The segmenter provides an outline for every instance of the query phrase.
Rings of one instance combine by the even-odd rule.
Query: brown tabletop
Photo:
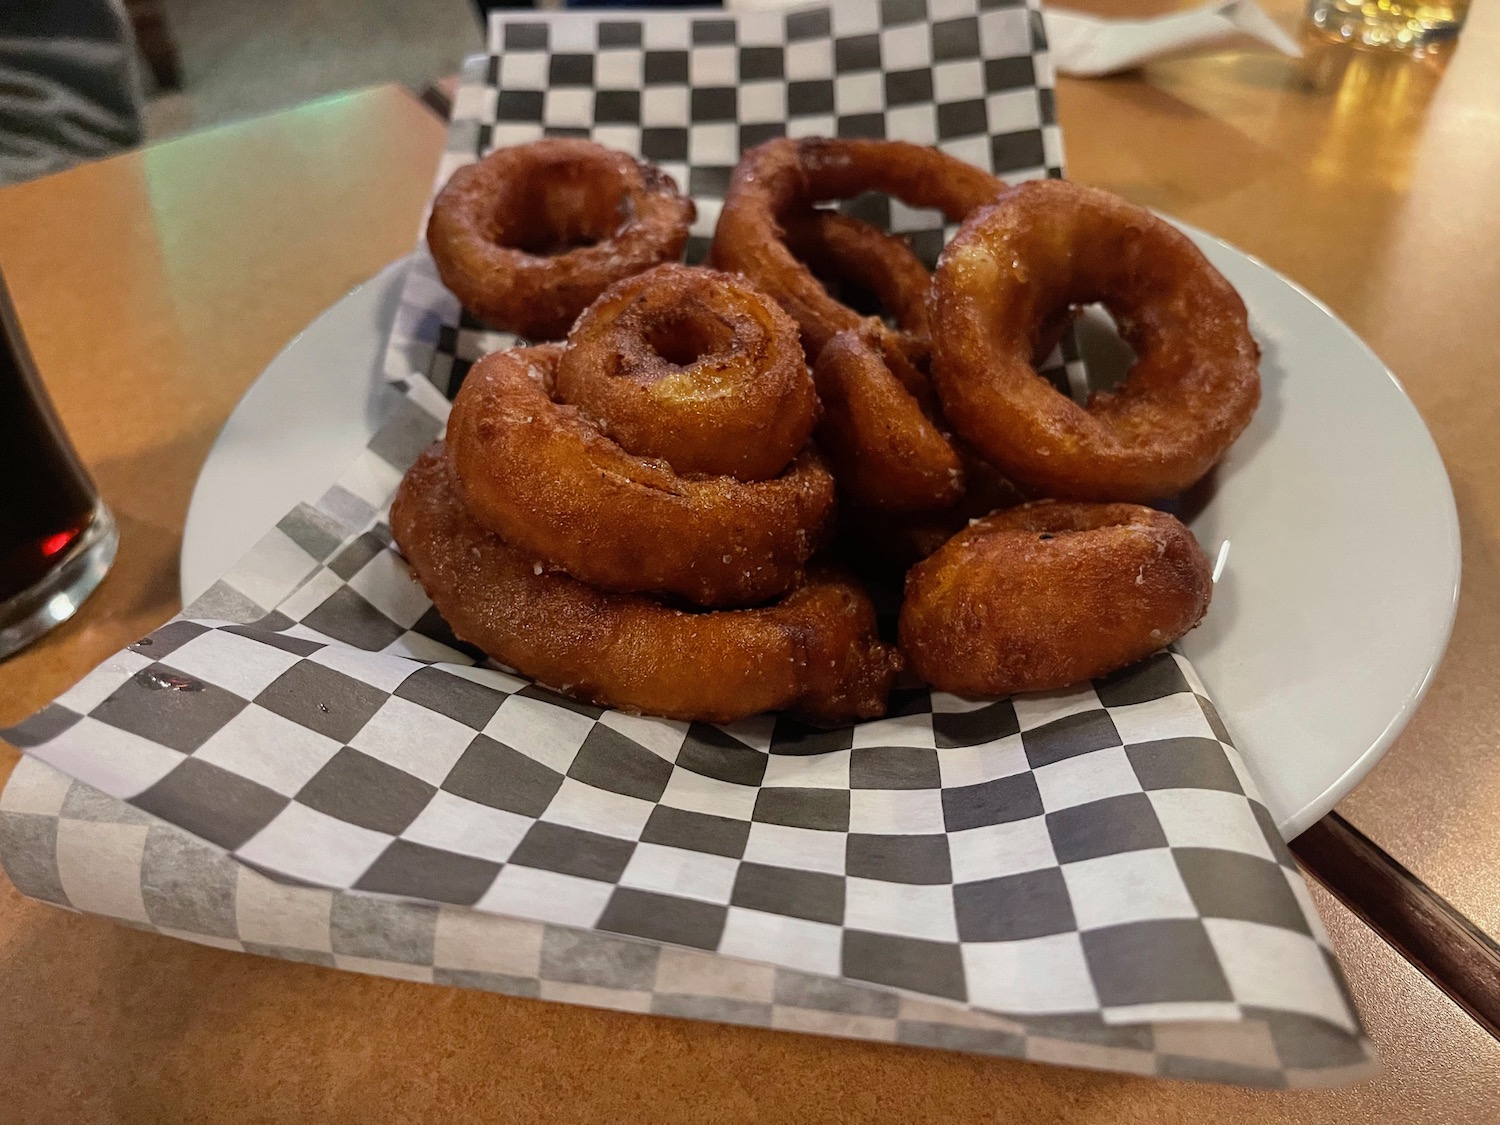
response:
[[[1468,961],[1470,999],[1495,1013],[1500,995],[1500,881],[1500,675],[1500,378],[1500,336],[1493,330],[1495,293],[1500,292],[1500,230],[1493,204],[1500,181],[1500,5],[1480,2],[1450,59],[1431,63],[1316,46],[1302,62],[1258,52],[1162,62],[1126,78],[1061,84],[1059,103],[1072,176],[1105,187],[1209,230],[1268,262],[1322,299],[1363,337],[1399,377],[1435,437],[1455,491],[1463,541],[1462,590],[1449,652],[1417,715],[1366,780],[1339,805],[1339,814],[1455,909],[1422,896],[1390,906],[1401,880],[1366,880],[1363,909],[1399,929],[1416,920],[1443,932],[1403,936],[1404,943],[1468,943],[1468,948],[1433,953]],[[1289,27],[1296,27],[1297,0],[1265,4]],[[1358,865],[1341,864],[1344,879],[1362,880]],[[1482,932],[1465,935],[1462,914]],[[1358,902],[1361,886],[1339,887]]]
[[[1315,892],[1387,1070],[1353,1090],[1275,1094],[1121,1077],[931,1051],[629,1015],[367,977],[207,949],[25,901],[0,879],[0,1121],[390,1121],[445,1117],[576,1120],[883,1120],[1170,1121],[1494,1121],[1500,1046],[1383,941],[1325,893]],[[408,249],[442,141],[441,124],[405,93],[387,88],[203,134],[0,193],[0,256],[47,384],[123,527],[120,564],[80,618],[0,668],[0,724],[20,718],[177,609],[176,557],[191,486],[215,432],[249,382],[292,333],[354,283]],[[1500,494],[1481,426],[1497,400],[1481,350],[1494,344],[1466,332],[1484,292],[1478,242],[1500,240],[1500,226],[1484,209],[1482,156],[1499,125],[1500,100],[1478,74],[1498,42],[1481,11],[1424,115],[1383,147],[1335,141],[1342,99],[1302,66],[1258,55],[1175,62],[1126,78],[1064,84],[1058,95],[1074,173],[1181,216],[1254,251],[1331,302],[1401,373],[1433,427],[1455,478],[1471,559],[1453,652],[1430,702],[1369,785],[1413,756],[1429,762],[1395,783],[1430,820],[1460,802],[1484,800],[1465,753],[1494,747],[1497,728],[1486,659],[1497,617],[1492,588],[1474,593],[1500,521]],[[1428,195],[1390,168],[1394,150],[1427,151],[1467,188],[1435,184]],[[1392,325],[1374,261],[1392,253],[1405,261],[1378,269],[1421,316]],[[1359,820],[1403,859],[1402,813]],[[1453,130],[1469,120],[1462,143],[1435,129],[1448,98]],[[1386,236],[1377,255],[1356,234],[1377,220]],[[1484,848],[1484,836],[1467,832],[1452,847]]]

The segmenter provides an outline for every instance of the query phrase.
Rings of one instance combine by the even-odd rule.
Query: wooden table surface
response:
[[[0,1122],[391,1120],[435,1119],[867,1121],[1188,1122],[1494,1122],[1500,1047],[1412,966],[1320,888],[1313,889],[1387,1069],[1371,1083],[1331,1092],[1266,1093],[1139,1079],[938,1052],[600,1011],[369,977],[207,949],[32,903],[0,880]],[[1494,662],[1500,638],[1496,345],[1486,329],[1500,241],[1490,202],[1500,156],[1500,94],[1484,72],[1500,43],[1499,9],[1481,3],[1447,72],[1322,58],[1299,63],[1251,54],[1161,63],[1131,77],[1059,85],[1072,173],[1198,224],[1262,257],[1331,303],[1400,374],[1434,432],[1453,477],[1465,533],[1465,590],[1450,656],[1417,720],[1342,811],[1466,910],[1496,928],[1483,870],[1500,856],[1500,829],[1482,816],[1500,790]],[[0,668],[0,725],[25,715],[177,609],[176,556],[192,484],[216,431],[246,386],[293,333],[349,287],[408,249],[443,138],[440,122],[401,90],[380,89],[197,135],[0,193],[0,259],[58,410],[123,525],[118,567],[80,617]],[[0,779],[14,758],[0,746]]]
[[[1202,227],[1266,261],[1323,300],[1364,338],[1401,380],[1436,440],[1454,488],[1463,540],[1461,596],[1448,653],[1419,711],[1375,769],[1336,811],[1480,929],[1469,950],[1493,1014],[1500,994],[1500,818],[1500,491],[1500,337],[1493,329],[1495,295],[1500,292],[1500,224],[1493,207],[1500,168],[1500,4],[1480,0],[1446,66],[1326,45],[1298,61],[1260,52],[1159,63],[1141,74],[1101,81],[1064,82],[1058,96],[1071,176],[1112,190]],[[1297,0],[1263,4],[1294,28]]]

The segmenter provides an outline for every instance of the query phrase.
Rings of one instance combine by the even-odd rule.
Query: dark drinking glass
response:
[[[100,583],[114,560],[118,539],[115,523],[62,429],[39,378],[3,279],[0,275],[0,660],[70,617]]]

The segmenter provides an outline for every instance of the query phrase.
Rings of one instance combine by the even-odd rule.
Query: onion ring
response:
[[[811,209],[803,213],[783,217],[783,238],[788,249],[821,281],[839,286],[850,286],[868,291],[900,330],[903,348],[911,359],[925,357],[929,339],[927,303],[931,274],[904,239],[836,211]],[[815,359],[830,338],[818,331],[823,325],[814,325],[807,337],[807,353]]]
[[[582,139],[553,138],[495,151],[478,162],[459,168],[435,198],[426,236],[441,279],[467,309],[493,326],[535,341],[559,339],[580,312],[614,282],[681,255],[696,209],[667,174],[647,163]]]
[[[1135,505],[1041,502],[1001,511],[973,524],[908,573],[899,623],[900,648],[916,674],[940,690],[969,695],[997,695],[1058,688],[1115,671],[1163,647],[1200,623],[1212,593],[1211,565],[1189,530],[1171,515]]]
[[[577,408],[629,454],[666,460],[676,472],[732,476],[744,482],[777,476],[808,442],[817,417],[818,401],[792,321],[776,302],[734,275],[668,263],[614,285],[577,320],[556,370],[555,395]]]
[[[575,408],[553,401],[550,388],[561,348],[550,346],[491,353],[471,368],[453,405],[446,434],[463,499],[476,520],[519,548],[601,590],[671,594],[705,606],[745,605],[780,596],[795,586],[826,528],[834,503],[833,479],[810,446],[774,479],[744,483],[731,477],[683,477],[661,461],[632,456],[604,435]]]
[[[739,272],[775,297],[799,324],[810,359],[835,333],[858,326],[862,317],[833,298],[783,241],[783,221],[817,202],[849,198],[866,191],[885,192],[914,207],[939,209],[952,221],[960,221],[977,208],[993,201],[1004,188],[1003,181],[939,150],[898,141],[818,138],[777,138],[747,151],[734,171],[715,232],[710,258],[718,268]]]
[[[876,637],[874,608],[860,586],[831,572],[812,574],[782,601],[761,609],[687,613],[641,596],[602,593],[561,574],[541,572],[529,554],[481,528],[463,507],[446,450],[440,442],[422,454],[404,477],[391,508],[391,533],[429,597],[457,636],[539,682],[596,704],[690,721],[727,722],[766,710],[788,709],[813,722],[830,723],[874,717],[882,713],[900,656]]]
[[[854,503],[875,513],[906,514],[911,530],[921,529],[918,541],[931,545],[917,557],[924,557],[971,518],[1021,501],[1014,485],[952,434],[927,378],[908,358],[901,337],[873,319],[853,330],[840,331],[822,350],[814,366],[814,377],[824,410],[817,433],[838,482]],[[1041,362],[1071,325],[1071,316],[1061,315],[1044,324],[1035,361]],[[932,538],[943,526],[950,530],[934,543]],[[903,544],[897,555],[911,554]]]
[[[945,249],[934,278],[932,374],[945,413],[959,433],[1019,484],[1041,495],[1072,499],[1142,501],[1177,494],[1203,478],[1247,425],[1259,399],[1258,352],[1241,298],[1187,237],[1149,212],[1102,191],[1060,181],[1036,181],[1009,189],[996,204],[972,215]],[[1094,394],[1084,409],[1037,376],[1031,360],[1039,325],[1066,307],[1098,301],[1106,306],[1139,359],[1115,392]]]
[[[839,485],[859,506],[890,512],[923,512],[952,506],[964,494],[965,476],[959,453],[893,371],[900,367],[889,358],[894,348],[885,342],[890,336],[876,320],[837,334],[823,348],[814,367],[814,380],[825,412],[817,434]]]

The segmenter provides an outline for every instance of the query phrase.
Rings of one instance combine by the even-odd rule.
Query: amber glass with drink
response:
[[[1308,19],[1313,28],[1325,36],[1363,46],[1404,51],[1419,55],[1439,49],[1456,38],[1467,16],[1470,0],[1310,0]]]
[[[0,659],[5,658],[71,616],[101,582],[114,559],[118,538],[115,523],[74,451],[53,410],[25,342],[4,279],[0,275]]]

